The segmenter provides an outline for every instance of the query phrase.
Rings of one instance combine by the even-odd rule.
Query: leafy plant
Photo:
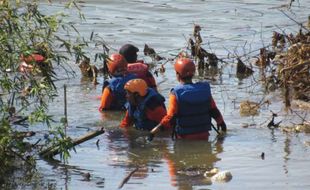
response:
[[[53,15],[46,15],[41,13],[38,1],[32,1],[25,3],[20,1],[0,0],[0,167],[0,176],[4,176],[5,171],[15,165],[11,158],[19,158],[27,163],[28,158],[24,154],[27,144],[22,143],[23,139],[17,136],[15,125],[27,120],[30,125],[39,122],[51,127],[53,122],[52,116],[47,114],[48,104],[57,94],[57,88],[54,82],[58,80],[55,70],[56,67],[62,68],[66,72],[68,76],[74,76],[74,73],[70,66],[69,62],[78,61],[86,56],[84,48],[89,46],[92,40],[96,48],[99,43],[102,47],[106,48],[103,42],[96,41],[92,32],[89,42],[79,35],[78,30],[71,24],[65,22],[64,19],[67,15],[63,13],[57,13]],[[70,156],[67,149],[71,142],[70,138],[66,137],[63,126],[58,128],[53,133],[54,138],[52,142],[57,143],[63,153],[61,157],[65,160]],[[27,62],[27,68],[21,71],[21,63],[27,58],[31,59],[34,54],[42,55],[45,59],[40,62],[33,60]],[[83,14],[80,11],[75,1],[71,0],[66,4],[66,8],[73,6],[78,9],[79,17],[84,20]],[[103,51],[96,54],[95,58],[105,59],[108,48]],[[72,35],[60,35],[74,33],[77,35],[72,40]]]

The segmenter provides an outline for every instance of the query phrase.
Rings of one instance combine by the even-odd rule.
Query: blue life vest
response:
[[[211,130],[211,118],[209,113],[211,105],[211,92],[210,85],[206,82],[197,82],[199,83],[191,84],[179,85],[175,87],[172,91],[176,96],[178,105],[178,112],[176,116],[176,126],[175,130],[177,134],[183,135],[204,132]]]
[[[151,99],[155,97],[160,104],[164,106],[164,101],[165,101],[164,97],[152,89],[150,88],[148,88],[148,90],[147,94],[142,102],[137,106],[132,106],[132,105],[128,103],[126,104],[128,111],[130,117],[134,118],[134,120],[135,128],[141,130],[152,130],[158,123],[147,118],[146,114],[145,113],[146,109],[146,105],[148,104]]]
[[[128,74],[124,76],[116,76],[109,80],[104,83],[104,86],[108,86],[111,90],[112,93],[114,97],[113,103],[112,101],[111,105],[111,109],[118,110],[120,110],[125,109],[126,97],[126,92],[124,88],[125,85],[129,80],[138,78],[133,74]]]

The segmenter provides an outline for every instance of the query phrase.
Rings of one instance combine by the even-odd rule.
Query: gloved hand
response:
[[[155,135],[152,133],[150,133],[147,138],[147,141],[151,142],[153,139]]]
[[[224,132],[228,131],[227,130],[227,128],[225,122],[223,121],[222,123],[217,125],[218,129],[220,129]]]

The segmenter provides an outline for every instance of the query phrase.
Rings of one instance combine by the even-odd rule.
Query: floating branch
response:
[[[69,149],[84,142],[93,138],[104,133],[105,132],[103,128],[100,129],[92,132],[91,132],[77,139],[73,140],[72,145],[69,147],[66,148]],[[62,152],[59,149],[58,145],[55,146],[51,147],[50,147],[40,152],[39,155],[44,158],[51,158],[56,155]]]

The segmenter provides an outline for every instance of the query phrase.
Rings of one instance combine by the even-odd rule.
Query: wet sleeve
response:
[[[210,116],[214,119],[215,119],[217,124],[222,124],[224,121],[221,113],[217,107],[215,102],[212,96],[211,99],[211,103]]]
[[[167,113],[165,107],[161,105],[158,106],[153,109],[147,109],[146,112],[146,117],[149,119],[158,123],[160,123],[163,118],[166,114]],[[168,123],[164,125],[164,128],[171,128],[171,127],[170,123]]]
[[[120,124],[121,129],[122,128],[126,128],[129,127],[133,125],[133,121],[131,117],[130,118],[129,114],[127,110],[125,116],[123,119]]]
[[[111,91],[109,87],[105,87],[102,94],[101,99],[100,108],[99,106],[99,111],[101,111],[109,109],[113,99],[113,96]]]
[[[174,94],[170,93],[169,98],[169,103],[167,113],[163,118],[160,123],[161,125],[166,126],[170,125],[170,123],[174,116],[177,114],[178,110],[178,106],[176,96]]]

